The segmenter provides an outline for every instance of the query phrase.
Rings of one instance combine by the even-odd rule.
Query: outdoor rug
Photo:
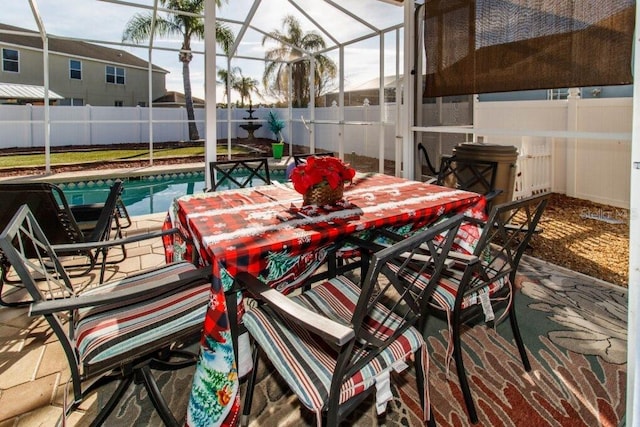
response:
[[[481,426],[619,426],[625,410],[626,368],[627,290],[532,258],[526,257],[521,264],[518,286],[522,287],[516,298],[518,317],[532,367],[532,372],[525,373],[507,321],[494,330],[480,325],[469,330],[463,335],[464,361]],[[444,363],[446,324],[430,320],[428,334],[430,358],[430,396],[437,424],[443,426],[462,426],[469,425],[453,362],[448,371]],[[311,426],[316,424],[314,416],[301,406],[277,374],[272,374],[267,363],[261,363],[249,426]],[[392,384],[393,398],[384,417],[377,417],[373,400],[361,405],[360,410],[350,416],[345,425],[364,426],[378,425],[393,426],[418,426],[422,424],[412,368],[396,375]],[[149,426],[161,425],[141,385],[130,391],[125,403],[111,417],[106,425]],[[159,384],[176,414],[185,414],[193,369],[185,369],[177,373],[159,375]],[[99,391],[94,407],[109,399],[107,389]],[[80,424],[85,424],[93,411],[91,407]]]

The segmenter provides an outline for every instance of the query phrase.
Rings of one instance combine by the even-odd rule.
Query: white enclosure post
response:
[[[637,336],[639,323],[638,310],[640,306],[640,290],[638,286],[640,282],[640,137],[640,85],[634,77],[633,100],[633,110],[630,181],[629,252],[628,312],[628,323],[627,338],[628,342],[627,357],[627,380],[626,425],[632,427],[640,425],[640,381],[638,369],[639,353]],[[633,70],[640,70],[640,41],[636,30],[634,41],[634,47]],[[640,10],[636,4],[636,22],[640,22]]]
[[[232,91],[231,84],[231,58],[227,58],[227,78],[225,82],[227,97],[227,157],[230,161],[231,157],[232,135],[232,125],[231,92]]]
[[[158,4],[158,0],[154,0],[153,12],[151,25],[151,29],[149,37],[147,78],[148,82],[148,120],[149,142],[149,164],[153,166],[153,113],[153,65],[152,58],[156,21]]]
[[[339,123],[338,128],[339,133],[338,150],[338,157],[344,160],[345,158],[344,146],[345,138],[345,127],[344,123],[345,117],[345,107],[344,84],[344,77],[345,57],[344,59],[345,50],[343,44],[339,48],[339,87],[338,110],[338,119]]]
[[[402,148],[402,135],[403,125],[401,121],[401,104],[402,94],[400,82],[400,32],[397,28],[396,33],[396,44],[395,73],[396,77],[395,92],[395,100],[396,112],[394,132],[395,132],[394,144],[395,156],[395,176],[400,177],[402,171],[400,159],[402,158],[403,149]]]
[[[404,0],[404,43],[403,47],[404,57],[404,81],[403,100],[402,104],[403,112],[402,140],[403,152],[402,160],[403,164],[403,177],[409,179],[413,179],[414,175],[414,138],[412,128],[414,125],[414,119],[413,106],[415,97],[414,92],[413,75],[414,57],[413,46],[415,34],[415,27],[414,12],[415,2],[412,0]],[[400,101],[397,105],[400,106]]]
[[[378,155],[379,159],[379,173],[385,174],[385,141],[384,108],[385,101],[384,76],[384,68],[385,64],[384,60],[385,44],[385,33],[380,33],[379,38],[379,126],[378,139],[379,151]]]
[[[208,163],[217,160],[217,125],[216,106],[217,102],[216,97],[216,38],[215,34],[216,30],[216,8],[215,0],[206,0],[205,5],[205,107],[205,126],[206,130],[205,143],[205,182],[206,188],[212,188],[212,178],[209,174],[207,168]]]
[[[310,152],[315,154],[315,58],[312,54],[309,59],[309,94],[310,98],[308,107],[310,111],[310,124],[312,131],[310,138]]]
[[[43,64],[44,92],[43,96],[44,102],[44,121],[45,155],[45,173],[48,174],[51,172],[50,149],[50,134],[51,130],[50,125],[49,85],[49,61],[48,38],[35,0],[30,0],[29,2],[35,21],[36,21],[43,44]]]

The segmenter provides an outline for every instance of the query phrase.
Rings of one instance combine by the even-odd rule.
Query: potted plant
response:
[[[338,158],[332,157],[324,157],[310,156],[305,163],[298,166],[293,169],[290,177],[295,190],[299,193],[303,195],[305,205],[313,204],[318,205],[334,204],[343,197],[344,184],[352,181],[356,171],[350,165],[345,163]]]
[[[284,120],[280,119],[277,112],[270,110],[268,114],[267,120],[267,124],[269,128],[275,135],[276,142],[272,143],[272,147],[273,155],[274,159],[281,159],[283,154],[284,142],[281,133],[285,126]]]

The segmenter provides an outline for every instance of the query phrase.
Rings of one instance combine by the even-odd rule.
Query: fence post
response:
[[[567,138],[566,165],[566,194],[572,197],[576,197],[577,191],[577,152],[578,148],[577,143],[578,142],[577,138]],[[578,106],[578,102],[580,98],[580,93],[578,88],[570,88],[567,100],[567,131],[572,132],[576,132],[578,129],[578,121],[579,117]]]
[[[92,145],[94,140],[93,135],[94,130],[93,117],[93,108],[90,104],[86,104],[88,117],[88,131],[89,135],[88,142],[89,145]]]
[[[27,104],[29,119],[28,130],[28,143],[30,147],[34,147],[34,142],[33,138],[34,134],[33,127],[34,126],[33,119],[33,105],[29,103],[30,104]]]

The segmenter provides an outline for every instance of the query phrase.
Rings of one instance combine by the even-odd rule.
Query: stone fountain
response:
[[[248,137],[246,138],[250,140],[254,139],[254,132],[262,126],[261,124],[257,124],[252,121],[257,118],[253,117],[253,112],[256,111],[252,108],[252,104],[250,100],[250,106],[248,110],[244,110],[249,113],[249,117],[243,117],[244,120],[250,120],[245,124],[240,125],[240,127],[248,132]]]

